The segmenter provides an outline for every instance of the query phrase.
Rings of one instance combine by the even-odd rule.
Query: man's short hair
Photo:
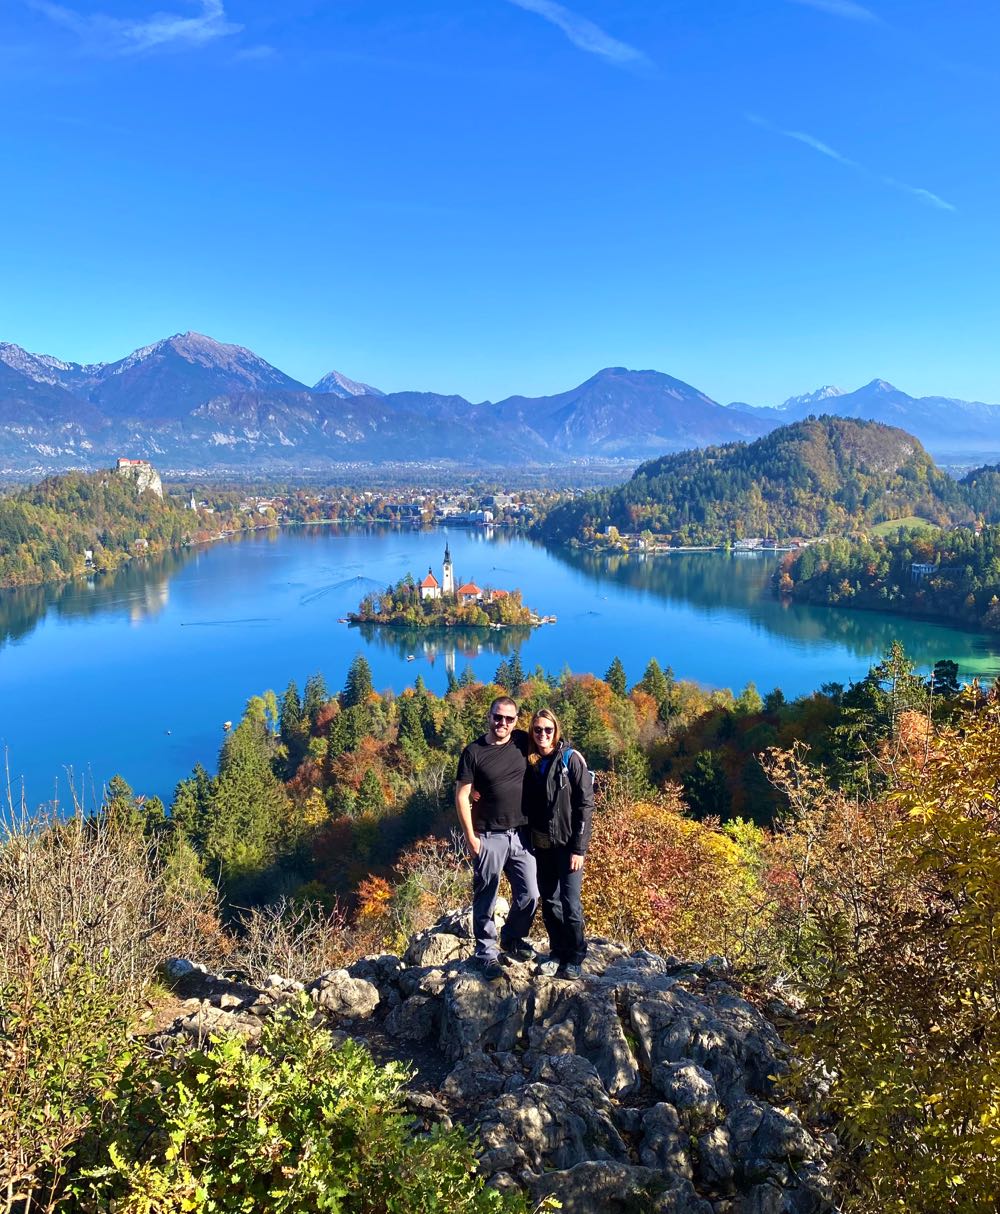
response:
[[[489,710],[490,717],[492,716],[498,706],[505,705],[510,705],[513,709],[516,717],[519,710],[516,702],[509,696],[504,695],[496,698],[491,704]]]

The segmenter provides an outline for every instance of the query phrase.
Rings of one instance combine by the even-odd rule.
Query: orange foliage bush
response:
[[[768,856],[769,836],[746,823],[724,830],[714,821],[697,821],[687,817],[677,786],[668,786],[661,801],[630,804],[620,799],[605,805],[595,814],[593,841],[586,861],[583,897],[589,933],[605,935],[635,947],[696,958],[720,953],[735,961],[757,960],[762,940],[769,934],[777,899],[764,880],[772,865]]]
[[[369,769],[373,770],[383,788],[387,801],[391,803],[392,796],[385,779],[383,762],[384,748],[378,740],[370,736],[362,739],[356,749],[342,753],[331,763],[331,775],[334,781],[357,792],[366,773]]]

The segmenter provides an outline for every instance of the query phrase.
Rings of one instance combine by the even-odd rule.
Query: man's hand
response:
[[[584,856],[574,853],[570,855],[570,862],[569,866],[570,872],[574,872],[581,871],[584,866]]]
[[[481,843],[474,829],[472,817],[472,807],[473,790],[471,782],[456,785],[456,810],[469,852],[474,858],[479,856],[481,848]]]

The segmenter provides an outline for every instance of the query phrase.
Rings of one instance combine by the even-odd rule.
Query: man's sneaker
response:
[[[486,981],[490,982],[498,980],[503,975],[503,970],[498,959],[491,958],[482,964],[481,971],[483,976]]]
[[[501,943],[500,948],[506,955],[517,961],[528,963],[537,960],[539,954],[535,948],[527,940],[520,943],[509,947]]]
[[[560,960],[550,957],[539,963],[535,971],[537,975],[545,977],[553,977],[557,976],[561,967]]]
[[[582,978],[582,969],[580,965],[575,963],[564,963],[559,967],[558,976],[564,979],[571,980],[578,980]]]

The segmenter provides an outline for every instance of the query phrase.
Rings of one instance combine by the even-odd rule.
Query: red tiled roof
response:
[[[509,593],[506,589],[496,589],[492,591],[493,598],[500,598],[507,597]]]
[[[422,588],[434,588],[439,586],[439,584],[433,573],[429,571],[427,576],[422,581],[419,586]]]
[[[482,593],[481,589],[473,583],[469,582],[459,587],[456,593],[460,595],[464,594],[471,595],[478,595]]]

